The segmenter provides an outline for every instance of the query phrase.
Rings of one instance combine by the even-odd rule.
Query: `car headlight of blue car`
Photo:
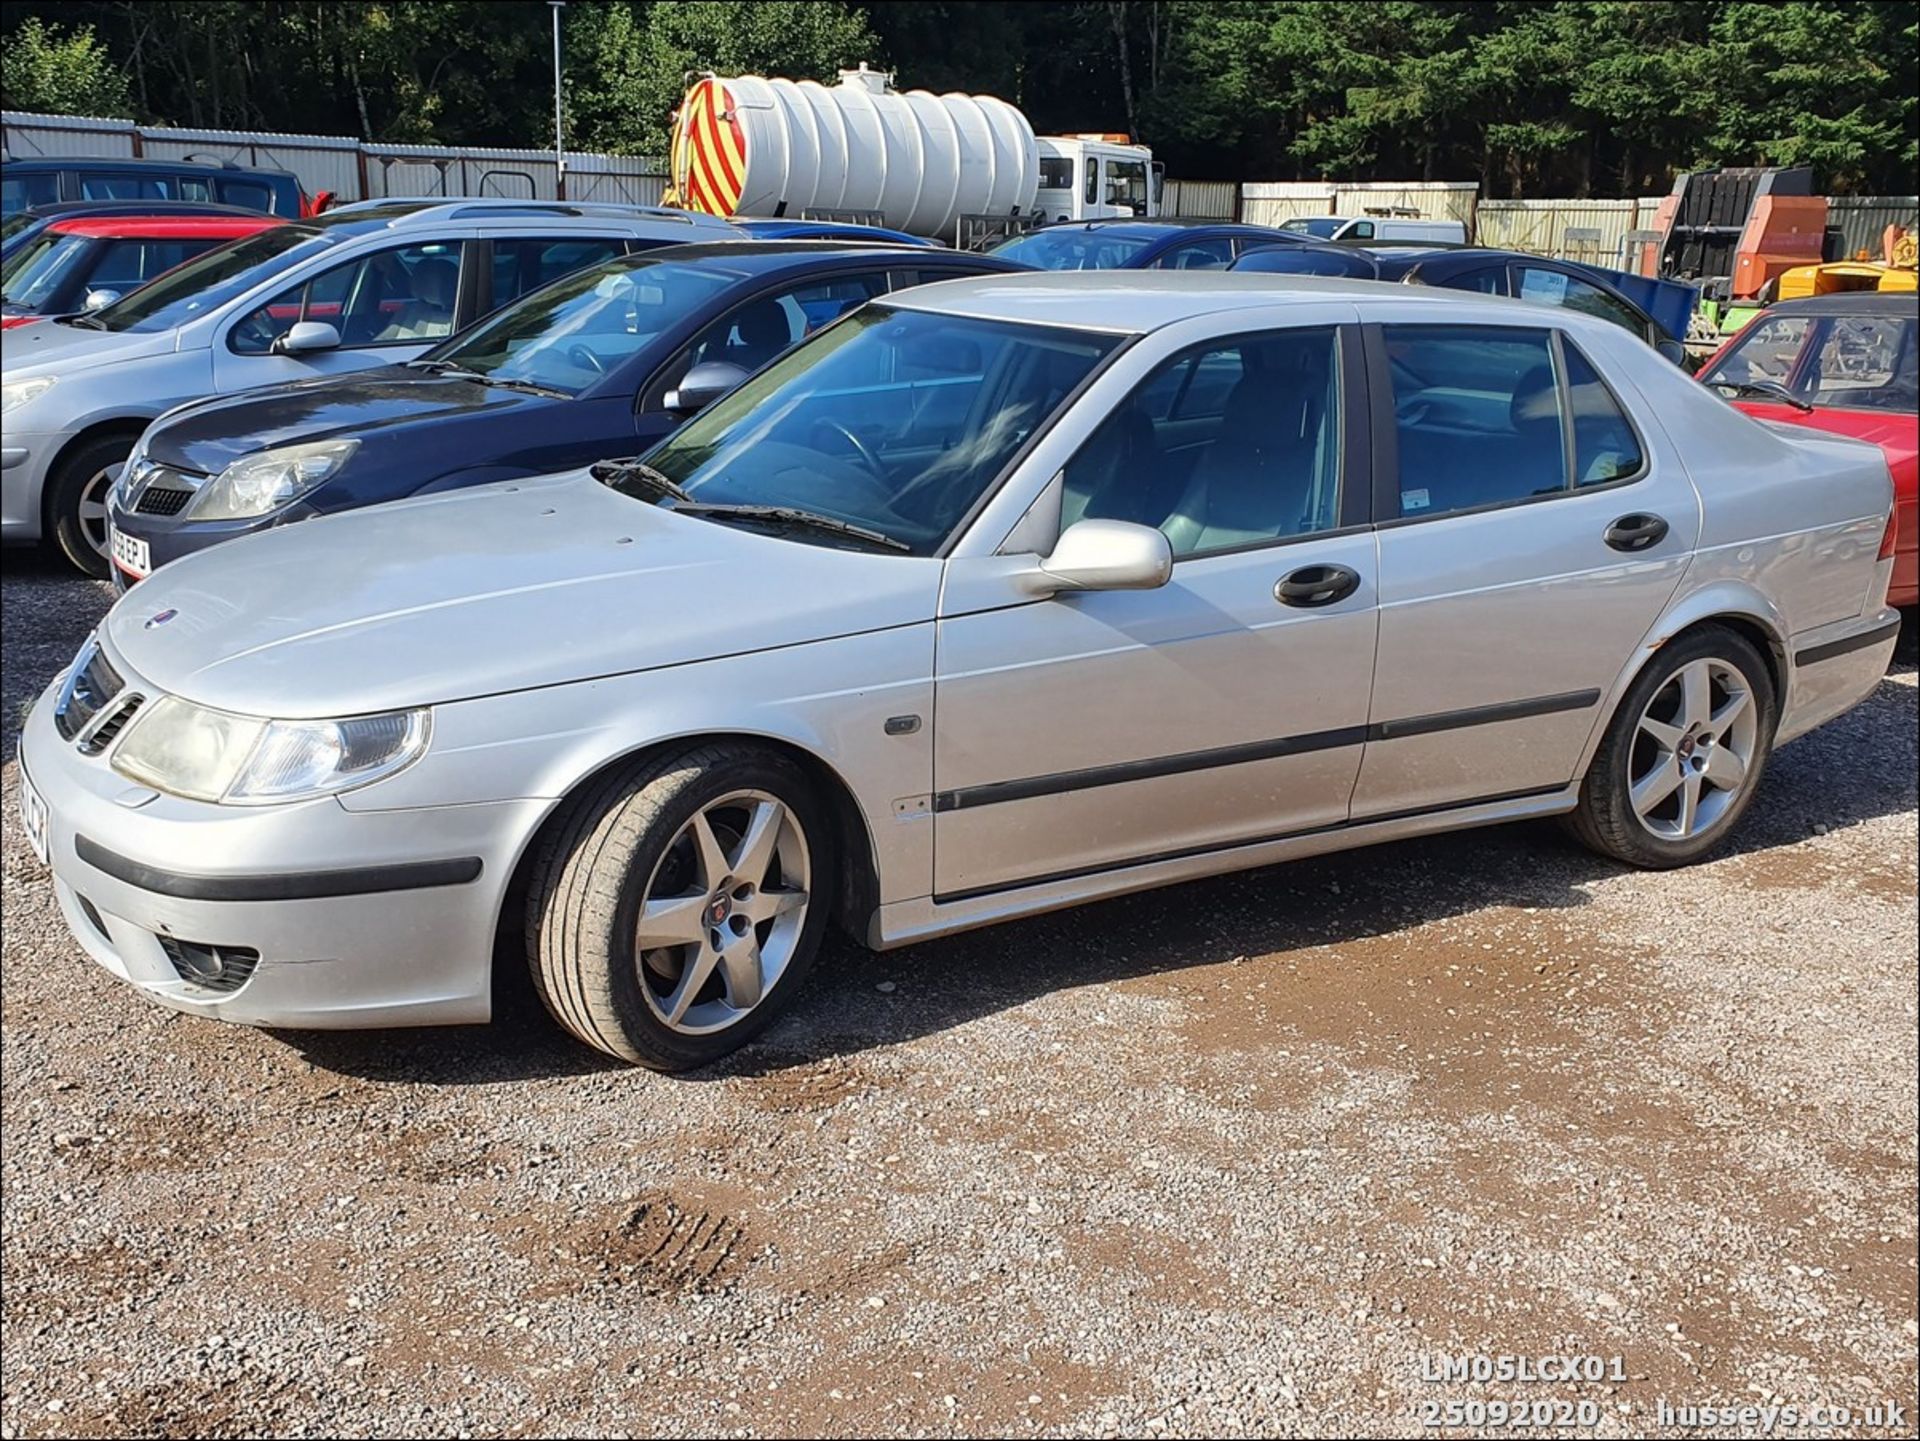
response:
[[[287,446],[236,460],[200,489],[183,513],[183,518],[202,520],[227,520],[251,518],[273,512],[300,499],[339,472],[359,446],[358,439],[341,439]]]
[[[309,798],[349,790],[396,773],[424,754],[431,730],[429,710],[419,709],[333,720],[270,720],[213,710],[175,696],[163,696],[144,708],[113,753],[112,766],[130,780],[190,799],[229,804],[265,804]]]

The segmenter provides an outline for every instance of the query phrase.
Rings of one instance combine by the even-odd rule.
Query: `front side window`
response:
[[[1098,186],[1100,162],[1097,157],[1087,156],[1085,164],[1084,200],[1087,205],[1093,205],[1098,202],[1099,192]]]
[[[1435,283],[1437,287],[1493,295],[1504,295],[1508,292],[1504,266],[1486,266],[1450,276]]]
[[[1375,238],[1375,225],[1370,221],[1361,220],[1353,222],[1341,235],[1341,239],[1354,240],[1369,240]]]
[[[1062,528],[1086,518],[1120,519],[1161,529],[1178,559],[1329,530],[1339,525],[1341,404],[1337,334],[1328,328],[1238,338],[1190,350],[1162,364],[1099,428],[1063,470]]]
[[[886,271],[876,271],[821,279],[752,299],[706,328],[689,346],[688,365],[722,361],[755,372],[794,344],[887,289]]]
[[[1032,435],[1047,424],[1118,344],[1118,337],[1083,331],[900,309],[874,303],[792,351],[681,426],[647,456],[648,463],[691,493],[695,504],[785,507],[873,531],[918,555],[935,553]],[[847,545],[819,529],[785,529],[795,540]],[[779,521],[715,514],[718,523],[779,525]],[[637,482],[614,480],[637,496],[655,497]]]
[[[1146,214],[1148,181],[1147,164],[1141,160],[1107,160],[1105,164],[1107,176],[1106,196],[1108,204],[1131,207],[1136,215]]]
[[[1389,326],[1384,331],[1391,374],[1399,459],[1399,516],[1417,518],[1514,502],[1563,490],[1567,485],[1567,450],[1553,346],[1549,331],[1456,326]]]
[[[112,290],[123,293],[133,290],[194,255],[212,247],[218,241],[167,239],[131,239],[110,242],[89,282],[91,288]]]
[[[624,253],[623,242],[616,238],[552,238],[495,239],[492,244],[491,301],[493,308],[502,307],[520,296],[588,266],[600,264]]]
[[[327,249],[327,243],[307,227],[290,223],[220,246],[87,318],[87,324],[108,330],[151,333],[184,325],[219,308],[266,278]]]
[[[281,292],[237,323],[228,340],[236,353],[263,354],[297,322],[314,321],[333,325],[347,347],[393,344],[417,344],[450,335],[454,329],[459,287],[461,243],[427,242],[372,252],[326,270]]]
[[[1642,339],[1646,336],[1646,324],[1627,304],[1594,285],[1559,271],[1523,266],[1520,270],[1520,299],[1553,305],[1606,319]]]
[[[1071,157],[1057,156],[1041,156],[1039,163],[1039,189],[1072,190],[1074,182],[1074,162]]]
[[[1282,223],[1281,229],[1296,233],[1303,233],[1322,239],[1330,239],[1337,234],[1345,222],[1337,217],[1297,217]]]

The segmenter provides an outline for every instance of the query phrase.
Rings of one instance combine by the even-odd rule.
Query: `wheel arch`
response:
[[[616,772],[662,754],[716,744],[734,744],[759,748],[789,760],[809,776],[829,810],[835,843],[842,863],[831,917],[850,935],[865,945],[868,918],[879,908],[879,869],[873,834],[845,778],[824,756],[786,737],[758,732],[718,729],[688,732],[653,740],[606,758],[573,779],[523,841],[495,915],[492,965],[496,998],[508,967],[526,968],[523,935],[525,908],[535,866],[545,841],[561,825],[570,802]]]
[[[1776,606],[1753,587],[1735,582],[1707,587],[1681,599],[1667,611],[1634,652],[1605,697],[1596,722],[1581,755],[1575,779],[1584,776],[1624,697],[1656,654],[1679,637],[1710,625],[1734,631],[1753,644],[1767,665],[1775,693],[1776,717],[1786,713],[1792,672],[1787,624]]]
[[[54,479],[74,455],[85,446],[110,435],[125,434],[134,443],[151,424],[154,416],[120,415],[92,420],[65,441],[48,464],[38,503],[43,536],[51,533],[52,521],[51,507],[55,490]]]

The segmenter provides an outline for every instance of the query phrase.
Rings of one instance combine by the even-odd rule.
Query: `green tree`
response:
[[[12,32],[0,54],[0,92],[5,108],[33,112],[121,118],[128,112],[127,81],[89,25],[80,25],[65,35],[36,16],[29,16]]]
[[[683,95],[689,74],[710,70],[722,73],[758,73],[832,81],[838,69],[878,57],[878,45],[859,11],[834,0],[663,0],[649,5],[614,3],[592,7],[569,31],[568,108],[572,118],[570,143],[578,148],[658,155],[666,153],[673,113]]]

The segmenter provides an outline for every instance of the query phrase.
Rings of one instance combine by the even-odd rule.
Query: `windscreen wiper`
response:
[[[675,506],[676,513],[704,516],[720,519],[731,518],[804,528],[900,552],[910,552],[912,547],[896,538],[875,530],[832,517],[793,507],[770,505],[703,503],[697,501],[691,504],[682,503]]]
[[[407,367],[425,370],[433,374],[485,383],[490,379],[481,373],[466,369],[451,361],[417,358],[402,363]]]
[[[1711,386],[1741,395],[1771,400],[1791,406],[1804,413],[1813,413],[1816,406],[1776,382],[1759,382],[1715,380],[1710,382]]]
[[[490,387],[505,388],[543,397],[569,399],[573,398],[572,394],[566,391],[529,381],[485,376],[470,372],[459,372],[460,378],[471,378]]]
[[[679,502],[693,502],[692,495],[665,474],[637,459],[599,461],[589,469],[595,479],[617,487],[637,489],[652,499],[671,498]]]

